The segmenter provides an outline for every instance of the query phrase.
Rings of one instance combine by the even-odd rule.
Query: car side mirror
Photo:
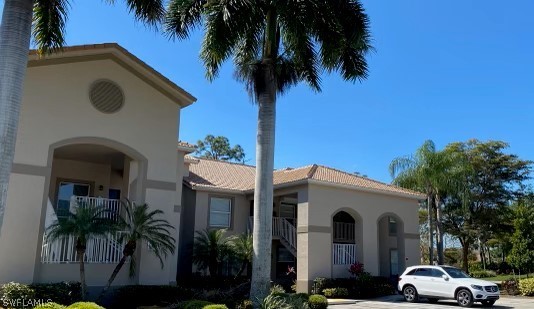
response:
[[[450,278],[446,275],[442,275],[442,278],[446,281],[450,280],[448,279]]]

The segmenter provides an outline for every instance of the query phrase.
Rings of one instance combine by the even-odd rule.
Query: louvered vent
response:
[[[89,94],[92,105],[98,110],[104,113],[114,113],[120,110],[124,104],[124,95],[120,87],[114,83],[110,81],[106,80],[98,80],[91,85]]]

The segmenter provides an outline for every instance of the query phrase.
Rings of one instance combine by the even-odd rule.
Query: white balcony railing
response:
[[[118,199],[111,199],[98,197],[78,196],[71,196],[70,209],[71,213],[76,207],[99,207],[107,211],[103,215],[103,217],[114,220],[117,220],[120,213],[121,205],[121,201]]]
[[[345,244],[333,243],[333,253],[332,260],[334,265],[350,265],[356,262],[356,244]]]
[[[272,217],[272,236],[279,237],[283,240],[287,242],[290,247],[289,249],[296,250],[296,229],[294,225],[290,223],[287,218],[279,217]],[[253,231],[253,226],[254,218],[249,216],[249,221],[248,225],[249,231]]]
[[[108,235],[89,239],[87,243],[85,257],[84,261],[87,263],[118,263],[122,257],[122,252],[125,244],[125,240],[120,241],[121,235],[126,232],[117,232]],[[51,242],[47,238],[45,233],[43,238],[43,242],[41,254],[41,263],[72,263],[79,262],[80,259],[76,251],[76,237],[72,236],[61,238]]]

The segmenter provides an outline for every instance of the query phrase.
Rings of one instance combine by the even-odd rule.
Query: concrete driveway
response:
[[[373,308],[384,309],[405,308],[428,309],[443,309],[462,308],[454,301],[450,301],[446,300],[440,301],[436,304],[430,304],[423,299],[418,303],[406,303],[401,295],[392,295],[385,297],[369,300],[364,300],[358,301],[354,304],[340,305],[332,305],[328,308],[339,309]],[[505,296],[498,300],[492,308],[503,308],[534,309],[534,298],[516,297],[509,297]],[[485,308],[479,303],[475,303],[472,308]]]

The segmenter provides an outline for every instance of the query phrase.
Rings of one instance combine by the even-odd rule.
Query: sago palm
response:
[[[82,297],[85,297],[86,286],[85,279],[85,254],[88,243],[92,238],[106,236],[110,233],[116,231],[118,227],[116,223],[107,218],[107,211],[99,207],[91,207],[82,205],[77,207],[75,213],[71,213],[65,218],[59,219],[46,229],[46,235],[47,241],[52,242],[71,236],[76,239],[76,245],[75,247],[79,261],[80,278],[82,293]]]
[[[0,29],[0,232],[2,225],[5,208],[9,178],[13,161],[23,91],[23,87],[28,59],[28,55],[32,33],[37,47],[43,55],[61,48],[65,43],[65,27],[70,6],[70,0],[4,0],[4,4]],[[153,26],[160,21],[164,15],[164,0],[125,0],[129,11],[134,14],[136,19]],[[105,1],[113,4],[114,0],[106,0]]]
[[[273,183],[276,99],[299,82],[306,82],[314,91],[320,91],[320,73],[338,71],[345,80],[353,82],[367,78],[366,54],[371,50],[368,18],[359,0],[287,0],[283,1],[273,0],[171,0],[168,7],[165,25],[166,30],[172,38],[185,39],[197,28],[202,28],[205,32],[200,54],[206,68],[207,78],[211,80],[216,77],[222,64],[233,57],[237,79],[245,83],[253,101],[259,105],[256,147],[256,177],[254,199],[254,227],[253,234],[254,252],[251,291],[251,299],[260,299],[267,295],[270,287],[272,231]]]
[[[194,264],[201,269],[208,269],[211,276],[219,276],[219,265],[228,256],[230,248],[229,245],[230,238],[225,236],[226,231],[223,229],[205,229],[200,231],[196,231],[196,235],[194,239],[193,252],[192,259]]]
[[[175,240],[170,232],[175,229],[167,220],[163,218],[164,212],[158,209],[150,209],[147,204],[137,205],[127,200],[123,200],[123,210],[124,215],[119,225],[122,232],[119,240],[125,243],[123,250],[123,256],[115,268],[110,277],[104,290],[102,291],[101,296],[108,290],[123,266],[128,259],[130,259],[130,265],[129,272],[130,278],[136,274],[134,254],[138,246],[144,241],[148,244],[151,252],[159,259],[162,269],[164,265],[164,259],[175,251]]]
[[[253,242],[252,235],[248,233],[237,235],[230,238],[230,247],[233,255],[241,262],[241,266],[237,274],[236,273],[236,278],[240,276],[247,269],[247,275],[250,276],[251,269],[248,267],[252,265],[253,252],[254,254],[253,246]]]

